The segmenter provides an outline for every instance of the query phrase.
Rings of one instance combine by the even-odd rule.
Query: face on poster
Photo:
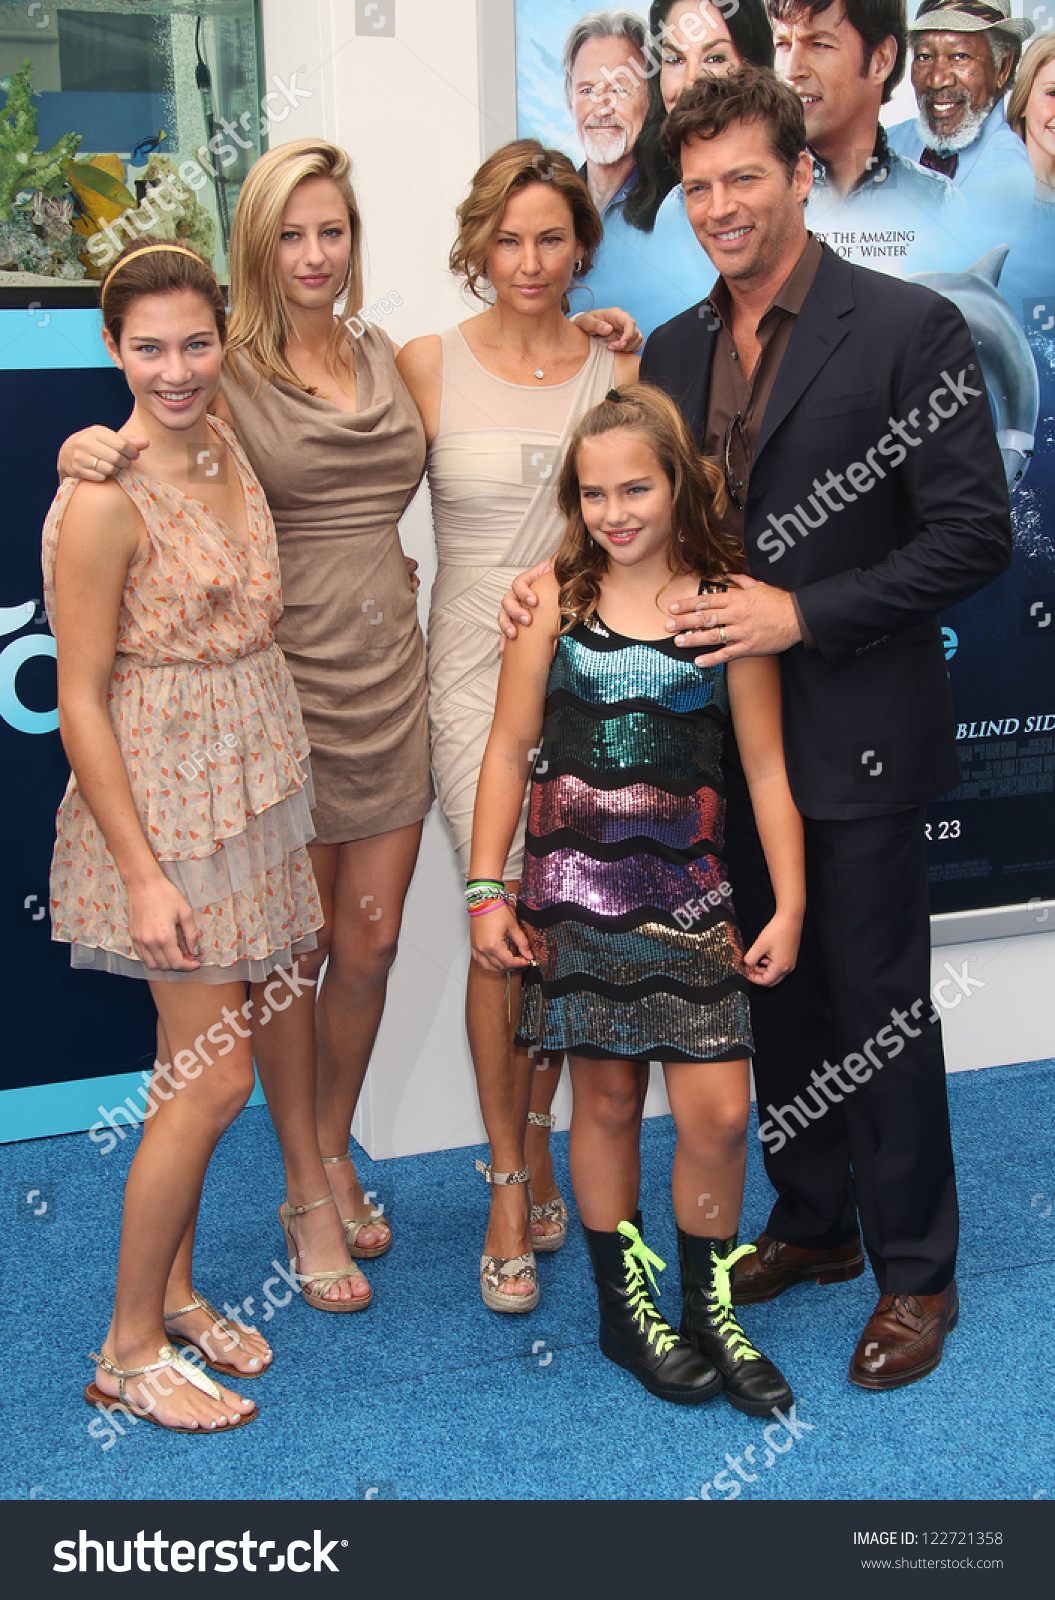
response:
[[[801,97],[815,173],[805,221],[830,248],[856,265],[915,279],[954,300],[968,322],[979,351],[1012,497],[1017,547],[1013,572],[943,618],[964,781],[935,818],[934,845],[968,842],[933,854],[935,910],[1021,902],[1055,895],[1055,658],[1055,136],[1055,11],[992,0],[891,0],[834,0],[818,9],[772,0],[661,0],[649,7],[591,9],[572,0],[516,0],[518,131],[564,151],[576,163],[603,217],[605,236],[592,273],[572,293],[573,310],[620,304],[647,333],[707,296],[717,275],[691,225],[679,179],[658,144],[663,122],[681,90],[701,72],[726,72],[744,61],[773,66]]]

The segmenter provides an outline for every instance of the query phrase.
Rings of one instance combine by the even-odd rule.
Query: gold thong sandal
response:
[[[290,1272],[297,1278],[305,1303],[321,1311],[344,1314],[365,1310],[372,1303],[372,1292],[364,1297],[353,1297],[347,1300],[324,1298],[324,1291],[344,1279],[365,1278],[353,1260],[347,1268],[303,1274],[299,1271],[299,1250],[292,1232],[292,1220],[327,1204],[337,1204],[331,1192],[321,1199],[303,1206],[294,1206],[287,1200],[280,1206],[279,1216],[287,1241]]]
[[[342,1218],[342,1224],[349,1253],[353,1258],[364,1259],[375,1259],[388,1251],[392,1242],[392,1234],[390,1224],[380,1215],[363,1218]],[[388,1238],[379,1244],[371,1246],[360,1245],[357,1241],[360,1233],[366,1226],[384,1226],[388,1231]],[[323,1166],[348,1163],[352,1164],[351,1152],[347,1151],[338,1156],[321,1158]]]
[[[215,1427],[189,1427],[162,1423],[152,1411],[125,1397],[125,1380],[173,1368],[181,1379],[215,1400],[221,1400],[220,1390],[213,1380],[197,1369],[190,1360],[180,1355],[171,1343],[159,1348],[158,1362],[135,1369],[121,1369],[103,1355],[90,1352],[89,1359],[119,1380],[119,1396],[115,1398],[102,1392],[93,1380],[84,1390],[84,1400],[93,1407],[111,1413],[122,1409],[138,1418],[148,1421],[169,1431],[209,1436],[229,1432],[254,1420],[259,1414],[255,1404],[250,1412],[239,1415],[237,1419]]]
[[[518,1314],[532,1311],[539,1303],[539,1285],[534,1253],[530,1251],[513,1258],[502,1258],[485,1254],[480,1259],[480,1286],[482,1299],[487,1307],[497,1312]],[[512,1173],[494,1172],[489,1164],[477,1159],[476,1168],[490,1185],[516,1185],[529,1183],[530,1174],[528,1168]],[[507,1279],[523,1277],[532,1285],[532,1290],[528,1295],[503,1294],[501,1286]]]
[[[197,1351],[206,1365],[220,1374],[233,1380],[254,1379],[270,1369],[271,1363],[260,1359],[257,1371],[244,1371],[216,1357],[209,1347],[209,1334],[204,1335],[201,1341],[189,1336],[170,1334],[170,1343]],[[212,1319],[212,1333],[224,1335],[233,1342],[238,1349],[248,1352],[248,1347],[241,1336],[239,1328],[223,1315],[196,1291],[192,1291],[193,1295],[192,1303],[177,1310],[164,1314],[165,1325],[200,1308]]]

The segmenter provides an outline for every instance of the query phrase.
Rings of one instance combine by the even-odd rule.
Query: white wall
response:
[[[446,268],[456,208],[482,155],[476,0],[382,0],[371,16],[395,19],[394,37],[355,35],[358,0],[263,0],[265,76],[297,74],[297,84],[313,95],[273,131],[272,143],[319,134],[350,150],[366,236],[366,298],[368,305],[395,289],[404,303],[385,324],[397,343],[463,319],[470,312]],[[463,1011],[468,942],[460,879],[443,821],[435,807],[426,824],[419,865],[408,897],[400,953],[392,975],[387,1009],[354,1127],[355,1136],[375,1158],[481,1143],[484,1137],[464,1034]],[[935,982],[948,962],[986,984],[945,1015],[946,1054],[951,1071],[1055,1056],[1055,1009],[1050,998],[1055,969],[1055,932],[940,947],[933,952]],[[424,623],[435,560],[426,489],[421,491],[402,524],[404,548],[421,563],[420,613]],[[666,1110],[660,1075],[654,1070],[647,1113]],[[555,1105],[560,1127],[567,1127],[571,1099],[564,1082]],[[493,97],[488,95],[488,149],[500,142]]]

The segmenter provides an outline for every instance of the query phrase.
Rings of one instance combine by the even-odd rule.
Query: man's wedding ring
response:
[[[719,634],[720,644],[724,647],[726,643],[726,630],[723,624],[719,629]]]
[[[99,462],[98,455],[93,460],[93,470],[98,470]]]

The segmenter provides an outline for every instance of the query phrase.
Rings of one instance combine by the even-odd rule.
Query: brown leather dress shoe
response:
[[[892,1389],[918,1380],[937,1368],[942,1358],[945,1337],[956,1326],[959,1310],[956,1283],[954,1278],[943,1292],[930,1295],[882,1295],[862,1334],[850,1365],[849,1376],[856,1385],[875,1390]]]
[[[732,1297],[734,1305],[753,1304],[773,1299],[793,1285],[813,1278],[819,1285],[848,1281],[861,1275],[864,1270],[864,1255],[860,1238],[838,1247],[818,1250],[801,1248],[780,1242],[763,1232],[755,1242],[756,1253],[738,1261],[734,1270]]]

